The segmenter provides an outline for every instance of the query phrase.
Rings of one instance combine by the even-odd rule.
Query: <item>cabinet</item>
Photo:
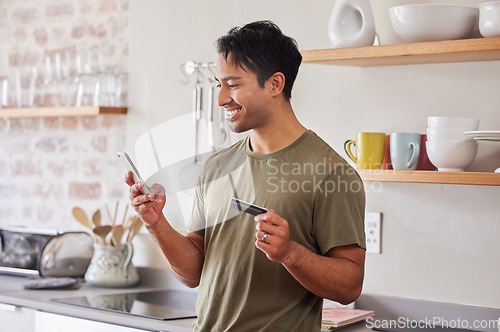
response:
[[[301,52],[304,63],[362,67],[442,63],[485,61],[491,61],[500,60],[500,37],[484,38],[400,44],[345,48],[314,50],[306,50]],[[419,183],[431,183],[500,186],[500,173],[466,172],[409,171],[375,170],[360,170],[359,172],[364,181]]]
[[[61,331],[84,332],[92,331],[93,332],[147,332],[147,330],[138,329],[105,323],[72,317],[38,311],[36,313],[36,328],[33,332],[48,332]]]
[[[97,332],[146,332],[149,330],[144,330],[121,326],[61,315],[39,311],[32,309],[9,304],[0,303],[0,320],[2,323],[2,331],[42,332],[66,331],[70,330],[73,332],[86,332],[90,331]]]
[[[31,332],[35,332],[35,316],[36,310],[9,304],[0,303],[0,321],[2,325],[1,331],[14,331]]]

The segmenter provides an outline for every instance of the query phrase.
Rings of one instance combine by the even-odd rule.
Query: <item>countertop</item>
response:
[[[81,288],[74,290],[25,290],[23,285],[27,279],[23,277],[4,275],[0,275],[0,303],[24,307],[47,312],[122,326],[155,331],[189,332],[195,319],[183,319],[163,321],[155,319],[144,318],[130,315],[82,307],[54,302],[50,299],[59,299],[75,297],[109,294],[118,294],[134,292],[161,290],[167,289],[164,284],[158,281],[163,278],[158,275],[155,277],[151,278],[152,272],[139,271],[141,275],[141,281],[138,285],[132,288],[100,288],[91,286],[83,282]],[[342,331],[349,332],[361,332],[372,331],[362,323],[359,323],[342,329]],[[149,277],[147,281],[142,276],[147,274]]]
[[[50,299],[59,299],[75,297],[149,291],[173,289],[166,280],[174,276],[166,276],[165,270],[138,268],[141,279],[140,283],[132,288],[103,288],[93,287],[85,283],[78,290],[25,290],[23,285],[27,279],[18,276],[0,275],[0,303],[29,308],[46,312],[145,330],[158,331],[189,332],[195,319],[160,320],[140,317],[124,314],[54,302]],[[469,330],[498,332],[496,322],[500,316],[500,309],[419,300],[366,294],[362,294],[356,302],[356,308],[374,310],[376,314],[371,321],[362,322],[340,329],[344,332],[363,332],[372,331],[372,327],[377,327],[374,322],[382,325],[390,320],[398,321],[402,318],[407,322],[421,322],[438,318],[451,322],[467,322]],[[472,328],[472,323],[476,321],[485,322],[489,321],[495,323],[486,328]],[[460,331],[460,329],[439,329],[447,331]],[[406,330],[400,326],[396,330]]]
[[[81,288],[73,290],[25,290],[23,285],[27,279],[23,277],[4,275],[0,275],[0,303],[7,304],[39,310],[51,313],[86,319],[101,322],[147,330],[156,331],[189,332],[195,319],[182,319],[165,321],[154,319],[145,318],[123,314],[53,302],[50,300],[55,298],[60,299],[74,297],[109,294],[117,294],[133,292],[160,290],[165,290],[162,286],[156,286],[148,282],[141,282],[136,286],[132,288],[100,288],[91,286],[83,282]]]

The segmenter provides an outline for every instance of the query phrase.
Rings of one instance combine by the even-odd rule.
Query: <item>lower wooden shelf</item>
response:
[[[25,108],[10,108],[0,109],[0,118],[21,118],[44,117],[76,116],[94,116],[107,114],[110,115],[127,114],[127,107],[108,107],[86,106],[81,107],[47,107]]]
[[[392,182],[409,183],[422,183],[445,184],[477,185],[500,186],[500,173],[474,172],[451,172],[429,171],[416,171],[394,170],[358,170],[358,172],[364,181]]]

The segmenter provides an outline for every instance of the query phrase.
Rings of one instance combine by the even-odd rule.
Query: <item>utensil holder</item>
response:
[[[133,251],[133,245],[128,242],[120,246],[113,246],[94,243],[94,254],[85,275],[85,281],[91,285],[101,287],[108,287],[112,288],[129,287],[136,285],[139,281],[139,277],[136,269],[132,263]]]

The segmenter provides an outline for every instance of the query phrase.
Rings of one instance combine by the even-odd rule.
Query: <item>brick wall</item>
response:
[[[124,171],[115,153],[124,148],[125,142],[126,116],[114,116],[10,119],[10,128],[5,127],[5,120],[0,119],[0,225],[19,225],[42,228],[83,229],[72,217],[71,210],[74,206],[81,206],[89,215],[100,207],[105,216],[105,203],[113,211],[118,200],[122,209],[127,205],[127,190],[123,180]],[[11,77],[13,72],[28,72],[34,66],[42,72],[47,55],[72,51],[89,49],[106,50],[106,62],[126,70],[128,42],[127,32],[128,20],[128,0],[0,0],[0,75]],[[38,103],[43,103],[43,97],[37,96]]]

